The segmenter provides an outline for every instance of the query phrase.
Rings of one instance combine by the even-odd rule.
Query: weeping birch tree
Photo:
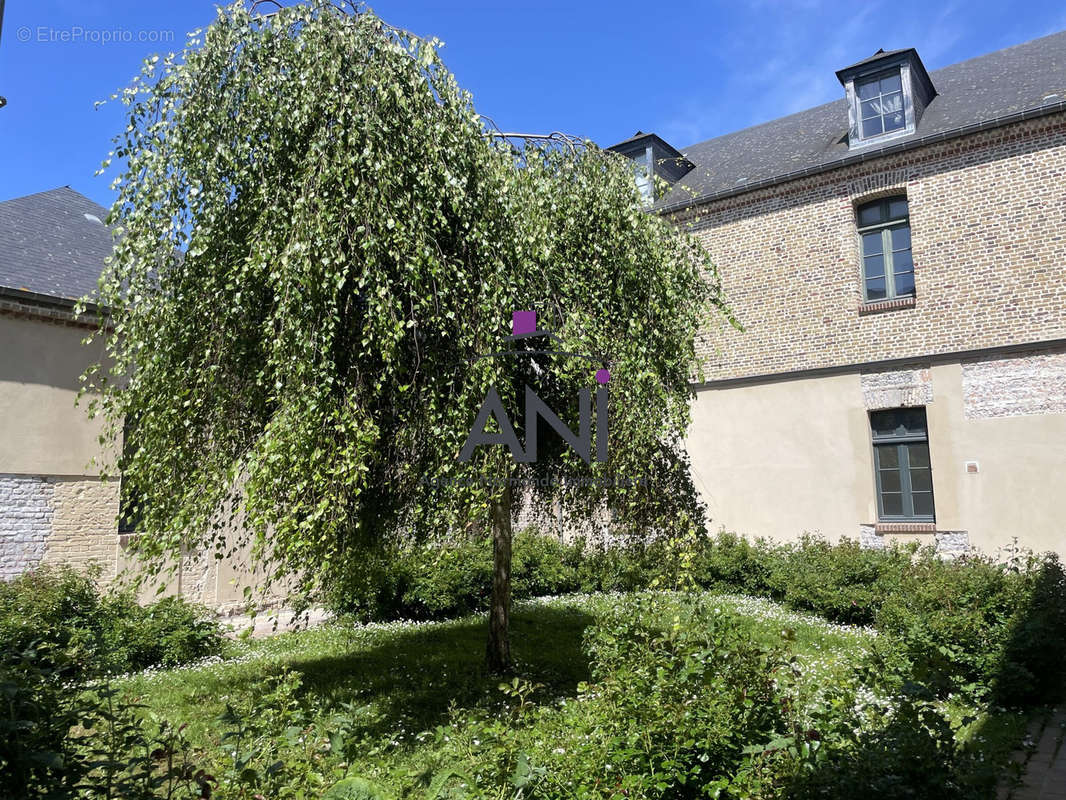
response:
[[[507,668],[511,524],[522,503],[555,504],[575,526],[608,508],[615,532],[676,530],[701,524],[681,443],[689,421],[690,384],[698,372],[695,342],[700,327],[728,317],[713,267],[693,238],[643,208],[627,161],[571,137],[504,135],[479,114],[439,58],[438,44],[385,24],[372,14],[321,4],[288,7],[263,20],[234,4],[190,40],[182,53],[151,61],[118,99],[128,107],[128,127],[115,141],[117,199],[109,216],[119,235],[96,300],[111,312],[100,328],[110,360],[88,374],[93,413],[103,415],[112,441],[127,431],[121,470],[139,522],[138,553],[151,565],[185,549],[222,553],[243,537],[270,572],[307,591],[329,582],[368,543],[416,541],[430,536],[491,535],[496,565],[487,662],[495,669]],[[515,335],[514,311],[536,312],[537,336]],[[606,442],[607,450],[582,453],[581,436]],[[541,414],[526,415],[530,392]]]

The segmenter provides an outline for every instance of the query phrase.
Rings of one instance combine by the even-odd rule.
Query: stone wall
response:
[[[962,372],[964,409],[967,418],[976,419],[1052,413],[1066,413],[1066,348],[1056,348],[1049,351],[1034,351],[1016,354],[1010,357],[985,357],[962,362]]]
[[[865,408],[873,410],[923,406],[933,401],[933,394],[929,367],[927,365],[909,369],[865,372],[860,375],[860,382]]]
[[[54,511],[54,485],[44,477],[0,474],[0,579],[10,579],[39,564],[45,552],[46,541],[51,531]]]
[[[673,219],[691,226],[719,268],[727,298],[745,330],[741,333],[723,324],[709,323],[699,343],[707,382],[863,364],[1066,339],[1066,239],[1058,229],[1066,215],[1066,114],[1055,114],[884,157],[717,201],[676,215]],[[874,198],[906,193],[909,203],[916,290],[914,301],[863,305],[859,241],[854,208]]]
[[[102,579],[114,577],[117,558],[116,518],[118,507],[118,484],[101,482],[98,478],[10,475],[0,475],[0,578],[9,579],[39,565],[68,563],[80,567],[95,563],[102,568]]]
[[[45,564],[66,563],[83,568],[92,562],[104,569],[100,578],[107,580],[114,577],[117,563],[117,518],[119,503],[119,485],[116,481],[106,482],[90,477],[49,479],[54,488],[54,512],[51,531],[42,560]]]

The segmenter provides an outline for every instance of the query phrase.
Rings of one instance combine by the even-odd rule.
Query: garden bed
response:
[[[912,699],[869,673],[877,655],[878,632],[870,627],[835,624],[764,599],[717,593],[642,592],[538,598],[518,604],[513,620],[518,677],[504,684],[483,670],[484,621],[481,615],[437,622],[339,623],[238,644],[229,658],[214,663],[134,675],[122,681],[121,690],[145,704],[150,714],[183,726],[187,756],[219,777],[227,763],[240,763],[221,796],[238,796],[242,781],[250,795],[293,796],[301,789],[314,798],[345,776],[365,777],[396,796],[425,797],[431,788],[474,796],[580,797],[585,796],[676,797],[719,782],[724,796],[846,795],[856,779],[899,784],[922,758],[939,761],[929,780],[949,777],[968,798],[988,794],[1024,732],[1027,716],[956,697]],[[754,712],[746,717],[737,690],[751,693]],[[833,759],[832,748],[847,748],[851,756]],[[893,730],[893,721],[901,719],[915,730]],[[695,690],[688,703],[676,699],[687,687]],[[905,749],[893,758],[884,739]],[[241,751],[232,752],[236,730],[241,730]]]

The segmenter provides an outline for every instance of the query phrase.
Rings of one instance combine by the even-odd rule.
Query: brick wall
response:
[[[720,269],[728,298],[746,332],[736,332],[723,325],[709,325],[699,343],[707,381],[739,378],[1066,338],[1066,114],[1056,114],[909,151],[719,201],[678,214],[676,219],[690,224]],[[862,293],[859,238],[855,226],[855,206],[871,199],[904,192],[909,200],[916,287],[914,306],[861,314]]]
[[[103,568],[101,579],[114,578],[117,556],[116,518],[118,507],[118,485],[90,477],[68,478],[48,476],[0,475],[0,579],[10,579],[38,565],[68,563],[82,568],[93,562]]]

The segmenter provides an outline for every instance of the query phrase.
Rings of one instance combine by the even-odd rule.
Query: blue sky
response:
[[[370,5],[387,21],[422,35],[444,39],[443,57],[461,83],[474,93],[476,107],[506,129],[526,132],[567,131],[608,145],[640,130],[653,131],[680,147],[838,98],[842,92],[833,72],[882,48],[915,47],[930,70],[1066,28],[1066,7],[1059,1],[1011,3],[982,0],[943,3],[896,0],[848,2],[749,0],[729,2],[536,2],[413,0],[381,0]],[[90,0],[8,0],[0,46],[0,92],[9,102],[0,112],[0,200],[66,185],[110,206],[109,178],[92,176],[109,149],[110,138],[124,126],[120,104],[93,105],[129,82],[145,56],[181,48],[187,32],[211,22],[215,3],[196,0],[137,2]]]

